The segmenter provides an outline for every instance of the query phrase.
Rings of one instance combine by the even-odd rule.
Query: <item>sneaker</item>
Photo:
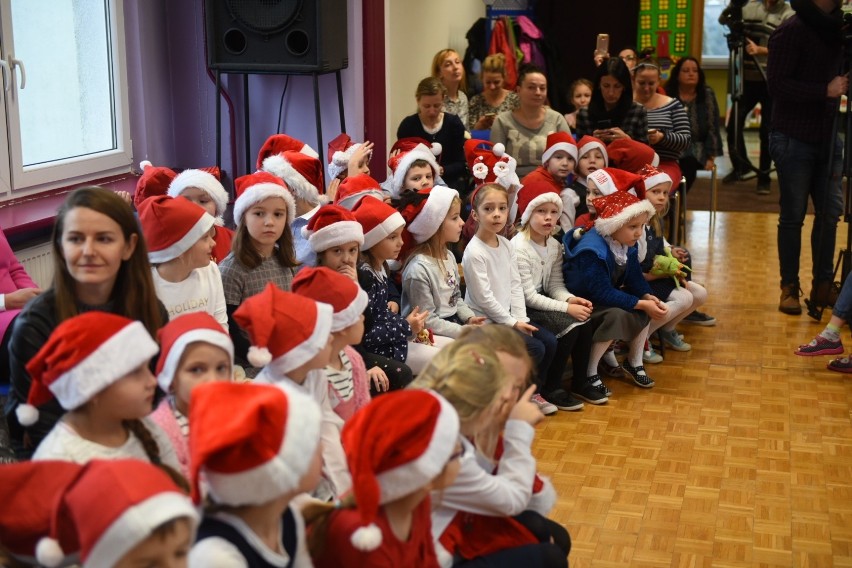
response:
[[[691,350],[691,345],[685,342],[679,334],[674,330],[670,330],[660,329],[659,332],[662,339],[667,346],[676,351],[686,352]]]
[[[558,408],[554,405],[543,398],[540,394],[537,393],[532,396],[530,400],[538,406],[541,411],[545,416],[554,414],[558,412]]]
[[[790,284],[786,285],[782,285],[778,310],[783,313],[791,315],[800,315],[802,312],[802,308],[799,299],[802,294],[800,287],[796,284]]]
[[[695,310],[685,317],[682,321],[693,324],[703,326],[716,326],[716,319],[710,315]]]
[[[545,400],[555,406],[557,409],[565,411],[575,411],[583,408],[583,402],[576,399],[569,393],[563,389],[559,389],[542,396]]]
[[[663,356],[656,352],[653,347],[649,342],[646,342],[645,348],[643,351],[643,362],[653,364],[661,363],[663,360]]]
[[[756,193],[759,195],[766,195],[770,194],[771,181],[767,178],[761,178],[759,177],[757,182]]]
[[[832,355],[842,354],[844,350],[841,340],[832,341],[821,336],[817,335],[810,343],[801,345],[798,348],[795,352],[796,355],[803,356],[809,356]]]
[[[600,379],[600,375],[595,375],[583,381],[580,380],[572,381],[572,394],[578,398],[582,399],[592,404],[599,405],[604,404],[609,400],[605,392],[606,388]],[[603,386],[604,392],[599,388]]]
[[[827,364],[827,369],[833,371],[843,373],[852,373],[852,359],[848,357],[843,357],[837,358],[833,360]]]
[[[632,367],[631,365],[625,363],[623,366],[625,370],[631,377],[635,384],[643,388],[652,388],[656,383],[646,374],[643,366]]]

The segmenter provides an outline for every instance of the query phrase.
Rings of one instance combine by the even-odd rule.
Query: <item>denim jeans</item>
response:
[[[526,334],[519,331],[518,332],[524,341],[528,352],[536,367],[534,382],[538,387],[540,393],[547,379],[550,367],[557,349],[557,340],[553,333],[552,333],[542,326],[534,322],[530,321],[530,325],[537,327],[538,331],[534,332],[532,336]]]
[[[847,277],[843,285],[831,313],[849,323],[852,318],[852,278]]]
[[[837,223],[843,211],[843,199],[841,186],[842,148],[839,139],[819,144],[804,143],[774,130],[770,135],[769,146],[771,155],[776,165],[780,190],[780,211],[777,234],[777,242],[780,267],[781,285],[799,285],[799,272],[802,228],[808,205],[808,197],[813,203],[815,214],[810,238],[813,262],[812,278],[817,282],[832,281]],[[834,155],[830,179],[828,169],[831,150]]]

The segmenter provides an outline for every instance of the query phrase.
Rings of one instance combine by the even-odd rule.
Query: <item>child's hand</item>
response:
[[[399,305],[398,303],[393,301],[389,301],[387,305],[388,305],[388,308],[392,313],[397,314],[399,313]]]
[[[568,300],[567,311],[568,315],[579,321],[586,321],[591,316],[592,310],[592,304],[587,300],[581,298],[573,297]],[[572,303],[571,300],[580,300]]]
[[[688,262],[689,258],[689,254],[687,250],[681,247],[672,247],[671,249],[672,255],[676,258],[681,262],[684,263]]]
[[[646,312],[651,319],[658,320],[664,318],[668,310],[666,305],[656,297],[650,294],[646,294],[643,298],[637,305],[641,310]]]
[[[128,204],[132,206],[132,199],[128,191],[116,191],[115,194]]]
[[[379,392],[387,392],[389,389],[389,380],[385,372],[379,366],[375,366],[367,370],[367,375],[374,385],[376,390]]]
[[[411,327],[412,335],[415,336],[425,327],[425,321],[429,314],[429,311],[420,311],[419,306],[416,306],[406,319]]]
[[[337,268],[338,272],[348,277],[357,282],[357,271],[355,267],[347,264],[343,264]],[[388,304],[393,303],[392,301]],[[389,307],[390,310],[390,304]]]
[[[332,203],[334,200],[340,184],[341,180],[339,178],[335,178],[330,181],[326,191],[326,195],[329,199],[329,203]]]
[[[480,326],[485,324],[487,318],[483,316],[472,316],[466,321],[466,325],[476,326]]]
[[[348,177],[352,177],[365,171],[365,167],[369,172],[367,164],[371,157],[374,146],[373,142],[365,141],[353,152],[348,164]]]
[[[537,405],[530,400],[536,389],[536,385],[530,385],[530,387],[526,390],[512,409],[509,415],[509,419],[520,420],[534,426],[540,422],[545,417]]]
[[[521,332],[531,336],[535,332],[539,329],[525,322],[517,321],[513,326],[513,328]]]

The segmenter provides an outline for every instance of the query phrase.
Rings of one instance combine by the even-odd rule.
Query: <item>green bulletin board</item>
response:
[[[664,80],[668,78],[668,71],[676,60],[688,54],[690,49],[689,38],[691,27],[693,0],[640,0],[640,5],[637,37],[640,51],[648,47],[655,47],[654,57],[660,61]]]

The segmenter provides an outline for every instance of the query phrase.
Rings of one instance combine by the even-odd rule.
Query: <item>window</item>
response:
[[[123,36],[122,0],[0,0],[3,89],[0,93],[5,113],[0,113],[0,156],[8,156],[8,162],[0,158],[0,199],[19,197],[63,185],[126,172],[131,161]]]
[[[729,30],[718,22],[718,18],[727,4],[727,0],[704,0],[704,12],[702,46],[702,65],[703,69],[714,68],[727,68],[728,64],[729,53],[726,36]]]

